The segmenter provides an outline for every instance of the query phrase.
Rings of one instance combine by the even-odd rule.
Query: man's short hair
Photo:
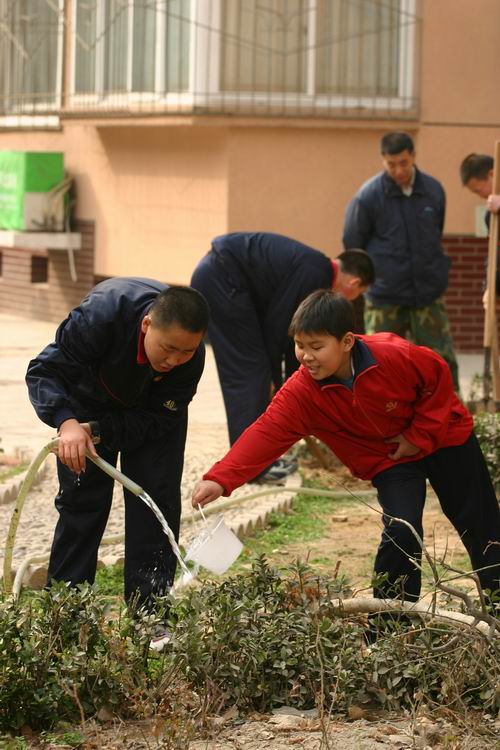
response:
[[[491,155],[472,153],[464,158],[460,166],[460,177],[463,185],[466,186],[471,179],[485,180],[488,176],[490,171],[494,169],[494,161]]]
[[[359,278],[361,282],[362,286],[370,286],[375,280],[375,272],[372,260],[368,253],[361,249],[350,249],[340,254],[337,258],[340,264],[341,270],[345,273]]]
[[[293,337],[299,333],[312,334],[320,334],[325,333],[334,337],[340,341],[346,334],[354,329],[354,313],[351,303],[341,295],[329,289],[322,289],[312,293],[302,301],[293,316],[289,329],[289,335]]]
[[[381,155],[395,155],[400,153],[405,150],[409,151],[410,153],[414,153],[414,144],[412,138],[407,134],[403,132],[390,132],[383,136],[380,143]]]
[[[178,325],[183,329],[192,333],[207,332],[210,314],[208,303],[202,294],[191,287],[173,285],[163,290],[156,298],[149,311],[151,318],[151,324],[156,327],[167,328],[174,324]]]

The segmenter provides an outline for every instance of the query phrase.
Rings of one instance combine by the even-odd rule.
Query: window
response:
[[[404,109],[415,105],[414,64],[416,31],[418,25],[413,0],[240,0],[236,3],[231,0],[218,0],[219,10],[205,20],[208,29],[216,27],[218,13],[220,32],[216,41],[212,32],[211,43],[219,46],[219,77],[210,76],[209,83],[213,103],[219,95],[221,103],[233,103],[240,108],[262,104],[307,111],[309,106],[317,110],[338,107]]]
[[[38,255],[31,255],[31,283],[36,284],[48,283],[48,259],[46,256]]]
[[[400,0],[385,0],[381,2],[347,2],[343,0],[318,0],[317,15],[316,92],[322,94],[332,94],[352,96],[398,96],[400,39],[401,24],[405,21],[400,16]]]
[[[220,85],[222,91],[278,91],[295,92],[305,90],[306,57],[307,53],[307,0],[283,0],[272,2],[264,0],[246,0],[236,3],[231,0],[222,0]]]
[[[75,0],[74,66],[73,94],[93,95],[101,99],[126,94],[164,95],[170,92],[185,92],[188,87],[188,69],[190,34],[190,0],[100,0]]]
[[[415,62],[419,21],[415,13],[415,0],[74,0],[74,29],[72,107],[77,108],[134,112],[134,105],[148,112],[220,112],[260,114],[323,114],[344,112],[355,117],[411,113],[416,105]]]
[[[63,0],[0,0],[0,19],[1,23],[0,44],[0,113],[35,112],[54,108],[59,104],[61,83],[62,57]]]

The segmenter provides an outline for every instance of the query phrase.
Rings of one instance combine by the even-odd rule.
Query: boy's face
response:
[[[491,170],[486,178],[472,178],[466,183],[466,187],[472,192],[482,198],[487,199],[492,192],[492,185],[493,171]]]
[[[167,372],[178,366],[183,364],[192,358],[200,344],[203,336],[203,332],[192,333],[184,329],[177,324],[173,324],[165,328],[153,325],[150,316],[146,315],[143,319],[141,329],[144,335],[144,347],[146,355],[152,368],[158,372]]]
[[[346,379],[351,376],[350,356],[355,340],[354,336],[350,331],[340,340],[327,333],[308,333],[298,332],[295,336],[295,353],[298,360],[309,372],[315,380],[321,380],[333,375]]]
[[[367,291],[368,287],[367,285],[363,285],[360,278],[351,274],[348,274],[340,271],[338,281],[335,285],[335,290],[343,296],[347,301],[352,301],[356,299],[362,294]]]

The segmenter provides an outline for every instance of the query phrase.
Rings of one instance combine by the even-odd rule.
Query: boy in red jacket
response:
[[[437,353],[386,332],[362,337],[352,333],[353,315],[350,303],[330,290],[320,290],[308,296],[296,310],[290,327],[301,368],[284,383],[265,413],[246,430],[222,460],[213,465],[193,490],[192,505],[205,505],[245,483],[304,436],[313,435],[325,442],[356,477],[372,480],[382,507],[384,527],[375,563],[375,572],[387,576],[374,592],[379,597],[399,596],[415,601],[420,595],[421,575],[413,560],[420,562],[422,550],[408,526],[390,520],[391,515],[408,521],[421,537],[427,478],[435,491],[444,512],[461,537],[484,589],[495,591],[500,588],[500,512],[486,464],[473,431],[472,417],[454,393],[449,367]]]

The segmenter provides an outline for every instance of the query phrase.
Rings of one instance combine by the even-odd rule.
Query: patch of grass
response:
[[[24,463],[15,466],[11,466],[0,468],[0,483],[5,481],[24,472],[28,468],[28,464]]]
[[[115,564],[100,568],[97,572],[95,581],[98,587],[99,592],[107,596],[118,596],[123,597],[124,591],[124,586],[123,575],[124,569],[122,564]]]
[[[268,517],[266,529],[256,531],[254,535],[245,538],[245,549],[235,566],[236,568],[246,564],[249,558],[264,555],[271,558],[294,543],[307,543],[321,538],[325,532],[325,520],[335,512],[353,506],[357,501],[349,495],[344,498],[330,498],[322,496],[300,494],[294,499],[292,511],[285,513],[273,513]]]

